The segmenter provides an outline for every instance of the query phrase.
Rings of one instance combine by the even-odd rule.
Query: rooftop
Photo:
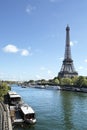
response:
[[[26,116],[26,114],[30,114],[35,113],[33,109],[29,106],[28,105],[25,105],[21,106],[22,113],[23,112]]]

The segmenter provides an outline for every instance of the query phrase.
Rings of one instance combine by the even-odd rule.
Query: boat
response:
[[[27,86],[25,85],[21,85],[22,88],[27,88]]]
[[[45,86],[43,85],[35,85],[35,88],[44,89],[45,89]]]
[[[20,95],[13,91],[8,91],[7,96],[8,100],[8,104],[11,105],[17,106],[15,105],[20,104],[22,103],[22,99]]]
[[[51,90],[60,90],[61,89],[60,86],[45,86],[46,89]]]
[[[27,104],[24,103],[20,95],[15,92],[11,91],[8,91],[7,97],[10,110],[11,113],[12,111],[12,115],[14,113],[16,113],[16,116],[18,113],[17,119],[20,114],[21,120],[23,119],[24,122],[31,124],[35,124],[36,122],[35,113],[33,109]]]
[[[31,124],[35,124],[36,122],[35,113],[33,109],[28,105],[26,104],[22,104],[22,106],[20,106],[20,109],[21,115],[25,122]]]

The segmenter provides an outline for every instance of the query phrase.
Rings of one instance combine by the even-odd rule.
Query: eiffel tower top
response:
[[[58,73],[58,77],[62,77],[60,78],[67,77],[73,77],[78,75],[78,74],[75,70],[73,63],[73,61],[71,57],[71,53],[70,42],[70,35],[69,34],[70,28],[67,24],[66,31],[66,40],[65,49],[65,53],[63,62],[60,72]]]
[[[68,24],[67,25],[66,30],[70,30],[70,28]]]
[[[66,30],[66,39],[65,52],[65,58],[63,59],[71,60],[72,58],[71,59],[71,54],[70,41],[70,37],[69,33],[70,29],[69,25],[67,25]]]

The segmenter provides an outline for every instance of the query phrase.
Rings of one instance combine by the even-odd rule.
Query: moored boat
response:
[[[33,109],[28,105],[26,104],[22,104],[22,106],[20,106],[20,110],[22,117],[26,123],[33,124],[37,123],[36,122],[35,113]]]
[[[15,92],[11,91],[9,91],[7,95],[9,105],[15,105],[16,106],[18,104],[22,103],[22,100],[20,95]]]

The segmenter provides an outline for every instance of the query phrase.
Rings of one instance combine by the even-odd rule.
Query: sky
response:
[[[23,81],[27,80],[51,79],[57,76],[59,71],[60,71],[64,57],[65,50],[66,28],[67,24],[69,25],[70,29],[70,38],[71,52],[74,65],[75,68],[79,75],[87,76],[87,0],[0,0],[0,80],[16,80]]]

